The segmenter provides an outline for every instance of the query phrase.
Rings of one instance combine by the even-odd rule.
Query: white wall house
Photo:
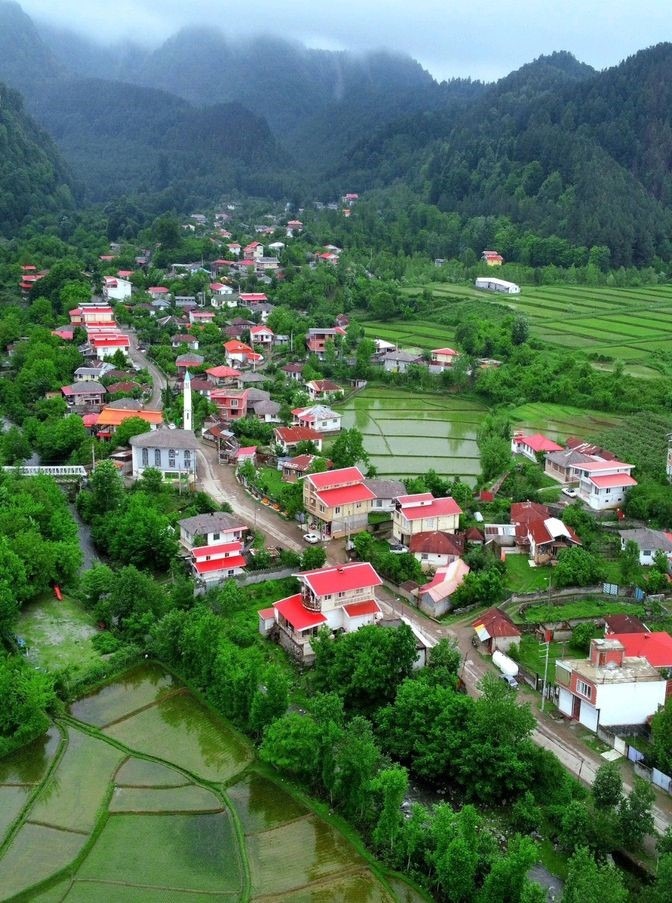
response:
[[[562,713],[579,722],[593,732],[600,726],[618,726],[641,725],[665,703],[667,682],[644,657],[625,657],[623,643],[612,638],[592,639],[589,659],[576,660],[560,659],[556,660],[556,681],[558,692],[558,707]]]
[[[612,460],[613,461],[595,461],[582,464],[578,469],[579,480],[578,497],[594,510],[605,510],[617,508],[624,502],[627,491],[630,487],[637,485],[637,481],[630,475],[634,465]]]

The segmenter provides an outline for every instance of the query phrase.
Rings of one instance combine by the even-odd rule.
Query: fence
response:
[[[645,765],[645,755],[613,730],[598,725],[597,734],[598,738],[627,758],[633,765],[635,774],[672,796],[672,778],[658,769]]]

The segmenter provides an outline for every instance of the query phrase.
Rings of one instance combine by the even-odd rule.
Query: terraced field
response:
[[[140,667],[77,703],[44,738],[0,762],[0,900],[21,899],[95,903],[113,901],[234,901],[291,899],[329,903],[346,900],[392,903],[403,900],[421,903],[423,898],[404,883],[388,884],[340,832],[272,780],[249,767],[253,758],[252,747],[159,666]]]
[[[528,318],[533,334],[555,345],[582,350],[625,362],[629,372],[642,377],[651,376],[656,372],[645,365],[652,352],[659,349],[672,351],[672,285],[620,288],[577,286],[523,286],[520,296],[496,295],[476,290],[468,286],[455,286],[441,283],[425,286],[433,292],[437,310],[444,317],[454,300],[469,299],[504,304]],[[450,343],[454,335],[450,325],[435,324],[430,317],[420,321],[366,322],[367,333],[372,339],[377,337],[396,342],[402,346],[429,349]]]

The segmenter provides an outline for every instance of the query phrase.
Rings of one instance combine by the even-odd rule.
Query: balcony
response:
[[[308,591],[302,591],[302,603],[307,610],[321,612],[321,604],[320,599]]]

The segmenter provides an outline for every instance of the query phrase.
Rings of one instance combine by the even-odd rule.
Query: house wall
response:
[[[459,515],[430,516],[408,520],[401,511],[395,510],[393,514],[393,535],[396,540],[408,544],[410,537],[419,533],[438,531],[448,533],[455,533],[459,527]]]
[[[458,556],[452,554],[424,553],[413,553],[415,558],[419,561],[424,569],[443,567],[446,566],[456,560]]]
[[[512,646],[520,641],[520,636],[508,636],[506,637],[495,637],[491,639],[490,646],[490,651],[493,652],[498,649],[503,652],[507,652]]]
[[[217,532],[210,532],[206,534],[206,541],[205,545],[211,545],[217,543],[227,543],[237,541],[242,541],[245,529],[241,527],[236,529],[224,530]],[[187,531],[184,527],[180,527],[180,542],[190,551],[193,547],[197,534],[193,534]]]
[[[351,590],[346,592],[320,596],[318,599],[320,603],[322,613],[329,619],[331,614],[338,613],[338,621],[337,626],[341,626],[341,620],[345,617],[342,612],[342,607],[356,602],[361,602],[375,598],[375,587],[368,586],[359,589]]]
[[[146,468],[155,468],[160,470],[165,477],[196,474],[196,450],[174,449],[174,457],[169,454],[169,449],[142,448],[132,447],[133,477],[140,477]]]
[[[656,681],[646,681],[602,685],[597,686],[597,698],[596,705],[600,712],[599,723],[604,726],[632,724],[644,724],[649,716],[655,713],[659,707],[665,704],[666,681],[662,680]]]
[[[578,497],[588,505],[592,510],[607,510],[619,507],[624,501],[627,492],[627,488],[614,487],[614,488],[599,489],[586,479],[582,479],[579,485],[578,493]]]

